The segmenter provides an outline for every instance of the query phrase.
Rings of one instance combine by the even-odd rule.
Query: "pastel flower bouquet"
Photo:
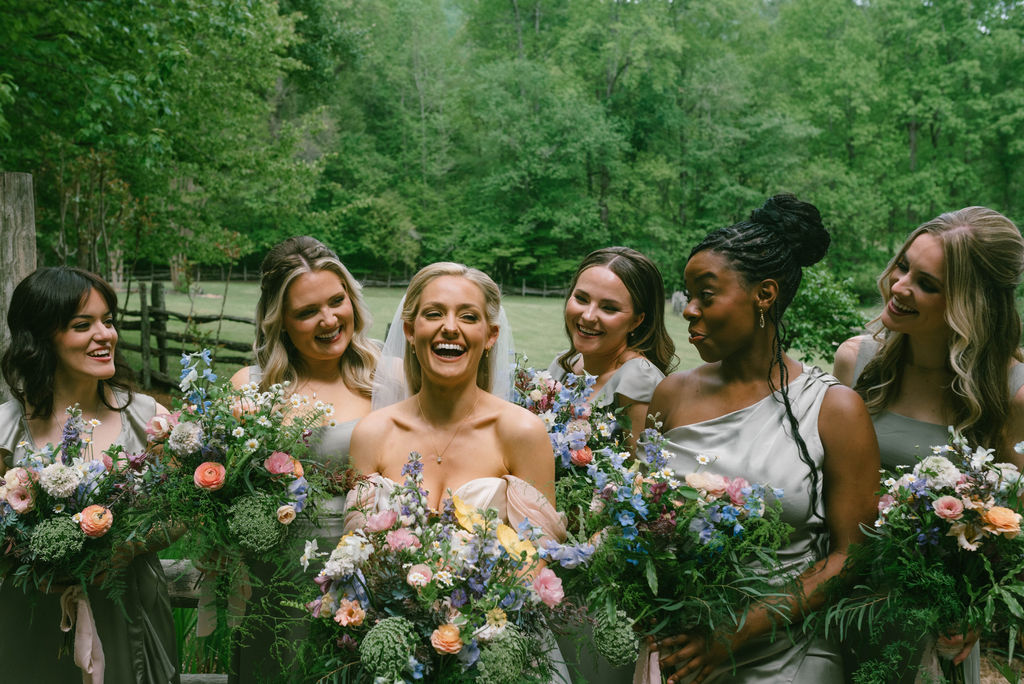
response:
[[[334,408],[296,394],[288,395],[286,385],[275,385],[262,393],[255,382],[239,390],[226,383],[217,384],[209,350],[191,354],[183,354],[180,387],[185,399],[173,413],[154,416],[147,427],[151,448],[167,466],[169,476],[150,506],[154,515],[188,524],[188,531],[179,544],[179,551],[196,562],[210,580],[220,580],[219,594],[227,593],[233,618],[241,612],[250,582],[245,561],[249,559],[269,560],[287,555],[283,551],[297,533],[291,531],[297,517],[315,522],[314,500],[325,490],[324,478],[303,463],[312,429],[321,425]],[[201,602],[200,635],[213,629],[204,615],[212,602],[212,582],[205,583]]]
[[[545,619],[563,600],[561,582],[551,569],[539,567],[538,530],[526,521],[517,530],[502,522],[494,509],[480,510],[456,497],[445,499],[440,512],[431,511],[423,490],[420,457],[414,453],[402,471],[406,479],[388,494],[381,488],[371,488],[373,501],[357,504],[354,515],[361,524],[345,535],[328,555],[310,542],[300,562],[306,565],[317,557],[328,556],[316,577],[317,597],[305,605],[312,618],[312,637],[306,644],[317,652],[306,660],[313,663],[311,675],[323,682],[403,682],[407,681],[512,683],[551,681],[553,668]],[[550,549],[561,548],[552,540]]]
[[[771,569],[776,563],[774,552],[787,542],[791,528],[779,519],[781,492],[740,478],[731,479],[709,472],[690,473],[681,481],[667,465],[664,439],[655,428],[647,428],[638,439],[636,459],[624,453],[611,456],[610,468],[593,471],[593,493],[583,529],[595,531],[590,539],[596,548],[590,561],[565,577],[567,595],[583,597],[597,617],[594,634],[596,648],[615,666],[635,662],[638,654],[635,630],[659,636],[703,630],[710,637],[720,629],[734,629],[752,602],[774,596],[782,589],[773,582]]]
[[[568,598],[576,604],[588,606],[593,615],[595,647],[615,666],[635,662],[639,653],[637,633],[670,634],[704,628],[709,634],[722,625],[735,623],[751,602],[780,591],[766,575],[775,562],[774,551],[786,543],[791,528],[779,519],[779,508],[771,502],[783,492],[737,478],[733,480],[711,473],[695,472],[680,480],[668,467],[664,439],[654,427],[640,432],[635,456],[624,443],[619,409],[589,406],[595,377],[568,373],[562,382],[555,381],[547,371],[518,369],[516,386],[517,402],[544,420],[555,454],[558,506],[570,519],[570,535],[581,543],[551,551],[550,557],[559,563]],[[583,547],[588,553],[573,553]]]
[[[68,408],[62,443],[33,450],[23,443],[24,452],[0,480],[0,539],[3,545],[0,569],[2,581],[16,586],[52,590],[61,585],[78,585],[84,588],[96,584],[115,601],[123,589],[120,575],[132,558],[132,552],[152,539],[153,534],[168,534],[161,525],[148,523],[138,513],[146,504],[146,500],[167,474],[150,454],[127,454],[117,445],[94,460],[91,445],[91,434],[100,421],[84,421],[77,406]]]
[[[893,673],[894,664],[921,657],[921,651],[934,649],[939,657],[933,676],[955,682],[964,680],[963,665],[954,666],[951,660],[961,646],[944,653],[943,644],[919,643],[921,635],[940,637],[974,634],[1008,633],[1010,654],[1024,625],[1024,537],[1020,537],[1022,514],[1020,473],[1013,464],[995,463],[992,449],[974,448],[952,430],[950,445],[932,447],[932,454],[905,471],[884,472],[875,529],[864,531],[868,539],[852,548],[844,582],[834,587],[839,597],[827,610],[824,624],[846,642],[852,632],[876,658],[865,658],[855,676],[857,682],[881,681]]]

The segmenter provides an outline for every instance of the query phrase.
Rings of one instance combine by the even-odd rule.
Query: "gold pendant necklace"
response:
[[[444,455],[447,451],[460,431],[462,427],[474,413],[480,398],[480,393],[478,392],[476,399],[470,410],[459,422],[443,450],[438,451],[433,439],[428,437],[436,454],[435,459],[438,464],[441,464]],[[423,421],[432,429],[437,429],[427,419],[422,407],[420,392],[416,394],[417,404]]]

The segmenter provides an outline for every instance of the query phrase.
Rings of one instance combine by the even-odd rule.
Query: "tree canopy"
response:
[[[328,242],[356,274],[403,274],[428,261],[454,258],[484,269],[506,284],[563,285],[581,257],[596,247],[622,243],[645,251],[661,266],[670,288],[679,286],[688,249],[709,229],[739,220],[771,194],[786,190],[818,205],[834,236],[828,267],[866,294],[881,267],[912,227],[944,211],[981,203],[1018,219],[1024,212],[1024,3],[995,0],[955,3],[914,0],[607,0],[598,3],[555,0],[38,0],[0,0],[0,169],[35,174],[40,262],[80,264],[117,280],[139,260],[176,266],[258,260],[268,246],[288,235],[308,233]]]

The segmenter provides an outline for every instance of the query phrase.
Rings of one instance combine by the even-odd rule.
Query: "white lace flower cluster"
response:
[[[79,469],[59,463],[52,463],[43,468],[39,474],[39,483],[43,490],[53,498],[67,498],[73,495],[82,481],[82,474]]]
[[[336,578],[351,574],[368,560],[374,551],[374,547],[361,530],[357,530],[342,537],[337,546],[331,553],[322,571],[325,576]]]

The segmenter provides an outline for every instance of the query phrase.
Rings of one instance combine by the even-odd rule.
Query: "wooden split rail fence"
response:
[[[215,356],[219,362],[247,365],[251,362],[251,344],[218,339],[211,340],[209,335],[198,334],[196,326],[224,321],[230,321],[255,325],[252,318],[229,315],[214,315],[176,312],[167,310],[163,284],[158,282],[141,282],[136,286],[139,297],[139,310],[121,310],[120,330],[139,331],[139,344],[122,341],[118,343],[124,348],[141,354],[140,382],[144,388],[151,388],[155,382],[168,387],[177,385],[176,370],[168,371],[168,358],[180,358],[181,352],[190,353],[204,347],[245,353],[241,355],[224,354],[218,350]],[[168,330],[168,322],[171,318],[185,325],[185,332]]]

